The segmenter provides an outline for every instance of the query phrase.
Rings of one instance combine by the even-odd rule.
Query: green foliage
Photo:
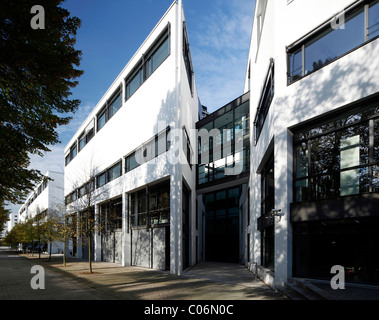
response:
[[[10,212],[7,208],[6,210],[4,205],[0,200],[0,235],[3,231],[5,226],[5,221],[6,223],[9,219],[9,216]]]
[[[14,203],[20,203],[41,177],[41,172],[29,169],[29,154],[37,154],[42,156],[44,152],[51,151],[48,147],[60,142],[56,128],[62,125],[67,125],[71,119],[68,115],[74,113],[81,102],[75,99],[70,99],[71,89],[77,85],[76,79],[84,72],[77,69],[81,59],[81,52],[74,48],[76,32],[82,22],[76,17],[71,17],[69,12],[59,6],[63,0],[42,0],[37,2],[45,8],[45,29],[34,30],[30,24],[33,15],[29,12],[36,3],[31,0],[11,0],[0,2],[0,202],[7,201]]]

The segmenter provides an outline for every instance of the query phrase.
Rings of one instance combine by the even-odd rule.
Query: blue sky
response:
[[[38,156],[32,156],[30,167],[39,170],[44,173],[50,170],[63,172],[64,165],[63,156],[64,147],[134,54],[170,6],[174,0],[68,0],[62,5],[74,16],[79,17],[82,21],[82,27],[78,30],[76,48],[82,51],[82,61],[79,69],[84,70],[84,74],[80,77],[78,86],[72,90],[74,98],[81,99],[81,104],[73,119],[69,125],[58,129],[62,143],[51,147],[51,151],[42,158]],[[183,0],[184,9],[198,94],[203,105],[207,106],[209,111],[214,111],[242,94],[247,63],[253,19],[255,0]],[[18,210],[16,205],[12,210]]]

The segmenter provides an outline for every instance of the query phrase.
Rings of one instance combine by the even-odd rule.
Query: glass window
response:
[[[266,79],[265,84],[260,100],[257,110],[254,123],[255,127],[255,139],[257,143],[259,137],[264,125],[274,94],[274,63],[272,59],[271,61],[268,74]]]
[[[308,176],[308,146],[306,143],[302,143],[301,146],[296,147],[296,177],[299,178]]]
[[[311,42],[306,44],[305,49],[305,74],[319,69],[324,65],[363,43],[364,41],[364,18],[363,7],[361,10],[347,17],[344,25],[344,29],[334,29],[330,28]]]
[[[272,154],[264,167],[261,174],[261,216],[269,212],[275,208],[275,191],[274,168],[274,158]]]
[[[169,38],[167,37],[159,46],[158,48],[151,57],[148,61],[147,73],[147,77],[151,75],[161,64],[168,56],[169,54]]]
[[[371,40],[379,35],[379,1],[371,1],[371,4],[366,6],[364,2],[358,7],[353,9],[349,12],[345,13],[345,20],[343,25],[333,28],[330,23],[326,25],[324,29],[320,32],[311,36],[295,47],[288,52],[289,65],[288,76],[289,84],[310,73],[319,69],[330,62],[338,58],[364,43],[367,40]],[[368,14],[365,16],[365,8],[368,8]]]
[[[377,124],[379,120],[375,119],[369,120],[363,119],[371,117],[377,112],[376,108],[368,107],[361,107],[359,112],[355,109],[346,114],[342,114],[339,119],[331,118],[327,123],[323,123],[317,128],[329,128],[328,133],[318,129],[318,136],[303,132],[295,133],[295,139],[301,137],[309,137],[308,140],[297,142],[294,150],[295,156],[295,167],[294,182],[295,201],[318,200],[358,194],[366,192],[376,192],[376,167],[379,159],[377,134],[378,130]],[[310,127],[310,131],[315,132],[315,128]],[[361,119],[357,124],[356,119]],[[356,114],[350,113],[354,111]]]
[[[72,146],[71,153],[71,159],[73,159],[77,154],[77,149],[76,144],[73,148]]]
[[[119,94],[114,98],[109,107],[110,117],[112,116],[120,109],[121,105],[121,93],[117,93]]]
[[[133,152],[132,154],[127,157],[126,158],[126,172],[128,172],[136,168],[140,165],[137,161],[136,158],[136,152]]]
[[[129,99],[137,90],[141,85],[143,81],[143,70],[142,68],[137,71],[137,73],[127,82],[126,87],[126,99]]]
[[[290,69],[289,73],[290,77],[290,82],[296,81],[297,79],[301,78],[303,74],[303,70],[302,53],[303,53],[302,49],[290,54],[289,57],[289,63]]]
[[[109,171],[109,181],[111,181],[121,176],[121,162],[111,168]]]
[[[98,176],[97,181],[97,186],[100,187],[104,185],[108,182],[107,179],[107,172],[104,172],[104,173]]]
[[[98,116],[97,123],[97,130],[99,130],[105,125],[106,121],[106,112],[104,109],[103,113]]]
[[[84,147],[86,145],[85,136],[84,136],[80,138],[79,141],[79,151],[81,151]]]
[[[234,126],[236,131],[239,130],[243,130],[243,136],[245,136],[249,134],[249,102],[247,101],[240,106],[236,108],[235,109],[234,113],[235,121]]]
[[[369,12],[368,35],[369,39],[373,39],[375,37],[379,35],[379,2],[373,3],[375,4],[370,5]]]

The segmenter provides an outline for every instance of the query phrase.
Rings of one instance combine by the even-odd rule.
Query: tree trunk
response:
[[[52,248],[52,239],[50,238],[49,244],[50,242],[49,255],[49,263],[51,260],[51,256],[52,252],[51,254]]]
[[[89,250],[89,258],[88,256],[89,262],[89,272],[92,273],[92,268],[91,253],[91,238],[92,238],[90,234],[88,237],[88,242],[89,242],[88,246]]]
[[[64,240],[63,251],[63,262],[65,268],[66,266],[66,258],[65,254],[66,250],[66,239]]]

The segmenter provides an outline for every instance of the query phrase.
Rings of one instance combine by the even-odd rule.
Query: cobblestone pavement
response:
[[[62,262],[62,255],[53,256],[49,263],[47,255],[43,255],[41,259],[38,259],[38,254],[26,255],[0,250],[0,300],[35,300],[125,300],[283,300],[282,295],[274,291],[261,282],[254,279],[253,275],[242,266],[235,266],[236,268],[226,265],[216,273],[216,269],[207,270],[197,266],[182,276],[172,275],[167,272],[135,267],[123,267],[118,264],[103,262],[93,262],[93,274],[88,274],[88,261],[73,259],[68,259],[66,267]],[[30,282],[34,275],[30,272],[33,265],[41,265],[45,271],[45,290],[32,290]]]

